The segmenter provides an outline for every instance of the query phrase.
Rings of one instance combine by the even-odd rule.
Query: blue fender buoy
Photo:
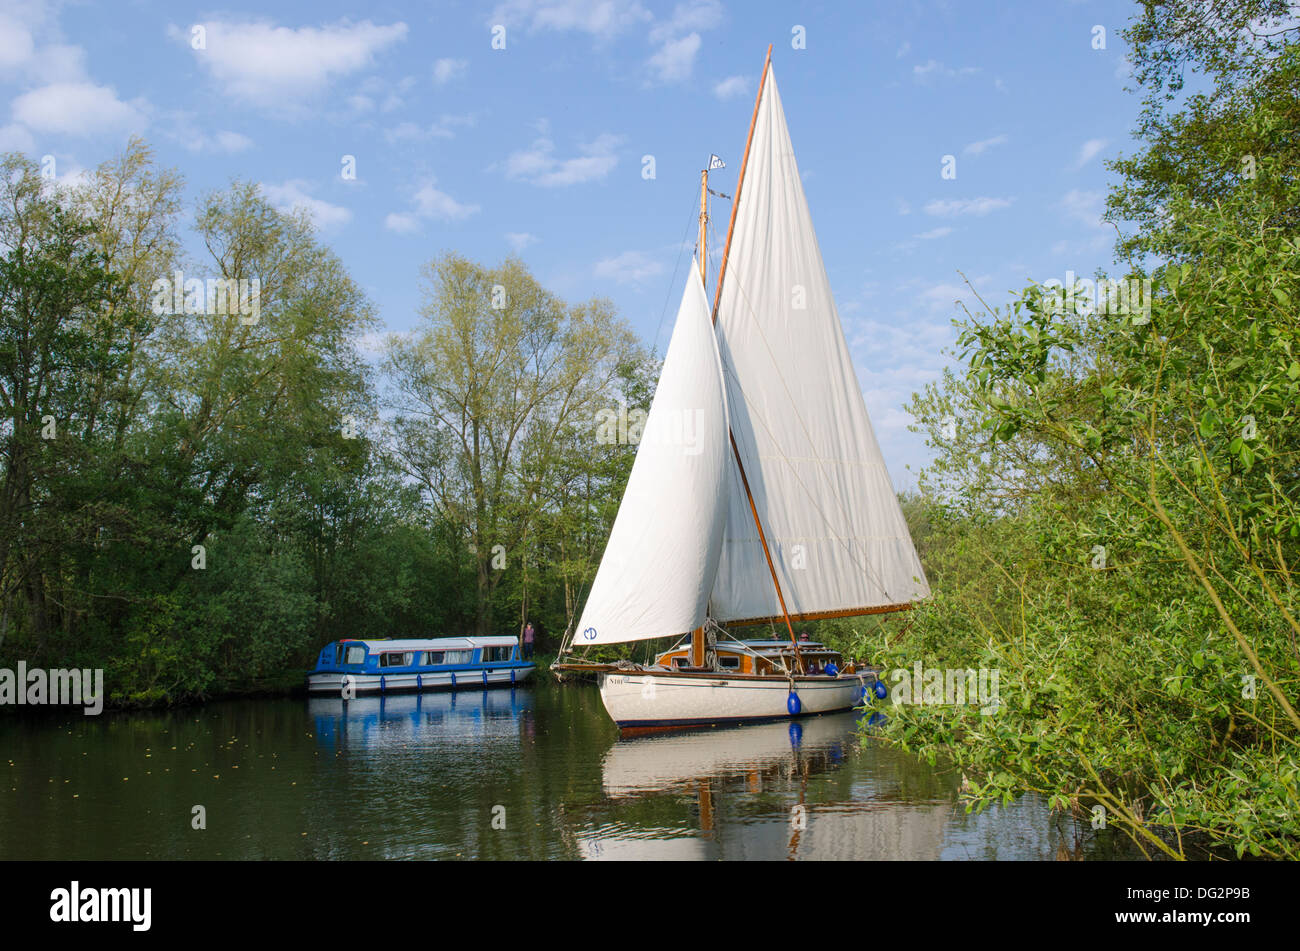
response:
[[[837,666],[832,662],[828,662],[825,667],[824,672],[828,677],[837,677],[839,672]]]
[[[873,689],[875,695],[877,699],[884,699],[888,696],[888,691],[885,685],[880,680],[876,680]]]
[[[796,721],[789,724],[789,737],[792,747],[797,749],[801,745],[803,728],[801,723]]]
[[[796,692],[792,690],[788,695],[787,706],[788,711],[791,716],[797,716],[801,711],[801,702]]]
[[[380,690],[381,694],[385,693],[386,689],[386,677],[381,674],[380,683]]]
[[[416,681],[417,690],[422,690],[422,675],[417,672],[417,683]]]
[[[513,686],[516,682],[516,672],[515,668],[511,668],[511,683]]]
[[[885,722],[886,718],[881,712],[874,712],[868,719],[868,726],[879,726]]]
[[[488,672],[486,668],[482,670],[482,680],[485,686],[488,682]]]
[[[451,687],[455,687],[457,682],[456,679],[456,672],[452,670],[451,675]]]

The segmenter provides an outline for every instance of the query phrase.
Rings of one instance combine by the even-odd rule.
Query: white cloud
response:
[[[314,197],[307,192],[308,183],[300,179],[293,179],[280,184],[261,183],[261,190],[271,204],[282,211],[306,211],[320,231],[332,231],[341,227],[351,220],[352,214],[350,210]]]
[[[57,190],[68,192],[76,190],[91,184],[93,177],[91,172],[77,165],[63,156],[55,156],[58,160],[56,166],[63,171],[57,172],[53,183]]]
[[[87,80],[84,51],[79,47],[62,43],[57,17],[61,4],[42,2],[38,0],[1,0],[0,8],[0,81],[21,79],[32,85],[44,85],[62,82],[79,82]]]
[[[147,125],[147,103],[139,99],[128,103],[120,100],[113,88],[86,82],[54,83],[20,95],[12,103],[13,118],[34,131],[83,137],[104,133],[140,131]]]
[[[588,34],[599,43],[605,43],[617,36],[651,24],[647,39],[656,48],[647,63],[655,82],[682,82],[691,77],[695,59],[701,45],[700,33],[715,27],[722,22],[725,13],[720,0],[686,0],[675,5],[670,16],[660,19],[637,0],[507,0],[495,6],[488,25],[505,25],[508,43],[510,28],[521,28],[530,31],[580,32]]]
[[[85,54],[81,47],[63,44],[50,44],[40,48],[27,66],[26,71],[34,81],[46,83],[82,81],[86,79]]]
[[[572,185],[605,178],[618,162],[616,151],[624,137],[604,133],[591,142],[579,145],[580,156],[561,160],[554,156],[554,143],[545,136],[534,141],[530,148],[513,153],[505,160],[505,174],[509,178],[547,187]]]
[[[247,150],[254,145],[252,139],[241,133],[223,129],[211,134],[199,126],[196,113],[180,110],[162,114],[159,118],[158,126],[164,136],[177,142],[188,151],[196,153],[211,152],[233,154]]]
[[[1105,227],[1101,219],[1103,211],[1104,194],[1100,191],[1088,191],[1073,189],[1065,194],[1059,203],[1059,207],[1065,212],[1066,216],[1085,226],[1096,228]]]
[[[531,30],[580,31],[601,39],[607,39],[653,19],[652,15],[635,0],[510,0],[495,7],[490,23],[509,26],[522,25]]]
[[[526,233],[506,233],[504,237],[516,253],[522,252],[527,247],[537,242],[538,238],[534,234]]]
[[[443,58],[437,60],[434,65],[433,74],[434,82],[438,85],[443,85],[454,79],[458,78],[464,75],[467,69],[468,61],[461,59]]]
[[[368,113],[373,112],[390,113],[406,105],[404,95],[416,86],[417,80],[415,76],[407,76],[396,82],[390,81],[377,76],[367,76],[359,84],[355,92],[344,100],[348,108],[358,113]]]
[[[929,59],[926,63],[913,66],[913,77],[919,83],[926,83],[937,77],[952,78],[977,74],[982,70],[978,67],[969,67],[953,68],[933,59]]]
[[[385,228],[400,234],[414,233],[420,229],[421,224],[417,216],[411,213],[398,213],[394,212],[387,215],[385,219]]]
[[[677,82],[689,79],[692,73],[695,57],[702,43],[700,34],[694,32],[677,39],[666,41],[660,49],[647,62],[662,83]]]
[[[957,301],[969,301],[974,299],[974,293],[969,285],[946,282],[941,282],[925,289],[918,296],[929,312],[934,313],[955,310]],[[986,284],[990,278],[986,275],[973,279],[973,284]]]
[[[1005,134],[1000,134],[993,137],[968,144],[963,149],[963,154],[977,156],[982,154],[989,149],[999,145],[1005,144],[1009,141],[1009,137]]]
[[[896,243],[894,248],[900,252],[910,253],[918,247],[920,241],[936,240],[947,236],[953,232],[954,228],[947,226],[941,226],[914,235],[910,238]]]
[[[436,188],[434,180],[430,179],[419,187],[413,195],[414,208],[410,212],[390,213],[385,220],[385,227],[397,233],[411,233],[419,230],[424,221],[433,220],[448,222],[461,221],[479,212],[480,206],[457,201],[448,194]]]
[[[446,139],[455,138],[455,129],[474,125],[475,120],[472,115],[459,116],[444,114],[429,126],[421,126],[407,120],[383,132],[386,139],[390,144],[397,144],[402,142],[425,141],[436,138]]]
[[[741,75],[736,75],[717,82],[713,87],[713,93],[719,100],[727,100],[745,94],[749,88],[749,79]]]
[[[14,70],[22,67],[30,61],[35,49],[34,37],[26,25],[5,14],[0,14],[0,70]]]
[[[284,27],[267,20],[247,21],[210,20],[202,24],[206,31],[206,49],[192,51],[198,63],[235,99],[276,112],[293,112],[306,99],[322,93],[332,81],[369,67],[377,54],[406,38],[407,24],[376,25],[368,20],[356,23],[345,20],[319,27]],[[191,29],[172,26],[168,32],[173,38],[190,46]]]
[[[713,29],[722,23],[723,11],[720,0],[693,0],[693,2],[679,3],[675,6],[671,18],[656,24],[652,29],[649,36],[651,43],[660,43],[690,31],[697,31]]]
[[[619,283],[638,283],[648,278],[657,276],[663,273],[665,269],[662,263],[639,251],[628,251],[614,257],[603,259],[596,264],[594,272],[597,277],[611,279]]]
[[[251,139],[243,134],[231,131],[219,131],[214,138],[217,148],[221,151],[229,153],[237,153],[252,147],[253,143]]]
[[[415,194],[416,212],[421,217],[447,221],[462,220],[480,211],[480,206],[458,202],[449,195],[434,187],[434,183],[430,181],[419,188]]]
[[[0,127],[0,152],[12,151],[25,152],[33,152],[35,148],[35,142],[33,137],[27,129],[20,125],[13,123]]]
[[[1095,138],[1086,141],[1081,147],[1078,157],[1072,167],[1075,171],[1079,170],[1104,149],[1108,142],[1104,139]]]
[[[897,51],[896,54],[896,59],[900,59],[909,53],[911,48],[909,41],[904,41]]]
[[[966,215],[983,216],[993,211],[1008,207],[1011,203],[1011,199],[1007,199],[984,197],[970,199],[932,200],[923,207],[926,213],[934,216],[949,217]]]
[[[691,77],[696,57],[702,44],[700,32],[715,28],[723,21],[723,10],[719,0],[693,0],[675,5],[672,16],[655,24],[649,35],[650,42],[659,47],[647,62],[658,81],[666,83],[685,81]]]

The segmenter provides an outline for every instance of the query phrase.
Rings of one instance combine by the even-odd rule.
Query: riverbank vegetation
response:
[[[1300,29],[1288,4],[1268,2],[1151,4],[1128,31],[1137,80],[1148,95],[1137,130],[1141,150],[1112,164],[1117,176],[1107,214],[1120,227],[1119,278],[1150,283],[1149,307],[1070,307],[1058,289],[1032,283],[1003,307],[978,298],[959,328],[959,368],[914,397],[910,410],[936,454],[906,510],[935,594],[907,623],[869,636],[883,667],[998,668],[1002,703],[994,716],[970,707],[905,705],[893,709],[886,734],[909,749],[956,764],[975,808],[1032,791],[1129,834],[1146,852],[1184,858],[1199,848],[1278,858],[1300,856],[1300,715],[1300,319]]]
[[[569,305],[542,289],[517,259],[490,269],[445,252],[424,273],[425,302],[415,331],[388,339],[382,358],[369,362],[358,347],[378,323],[372,306],[338,258],[318,240],[307,216],[276,211],[253,185],[236,182],[184,212],[180,174],[157,166],[146,144],[137,141],[76,186],[61,185],[23,155],[6,156],[0,173],[0,666],[105,667],[110,704],[159,703],[282,686],[334,637],[518,631],[529,617],[552,649],[599,555],[634,451],[628,440],[597,441],[597,409],[647,405],[657,367],[606,301]]]

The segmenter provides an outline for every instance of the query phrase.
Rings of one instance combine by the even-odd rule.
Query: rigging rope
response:
[[[677,277],[683,255],[686,248],[686,236],[690,228],[696,203],[692,201],[691,210],[693,215],[688,217],[686,227],[679,242],[679,252],[674,268],[673,277],[669,284],[656,333],[652,343],[652,356],[656,354],[659,337]]]

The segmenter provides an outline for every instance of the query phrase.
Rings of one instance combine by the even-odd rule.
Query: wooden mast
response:
[[[741,199],[745,174],[754,131],[770,65],[772,45],[769,45],[766,55],[736,188],[715,294],[712,321],[716,325],[721,294],[739,203]],[[804,664],[767,541],[734,436],[729,430],[731,445],[763,550],[794,651],[797,672],[804,673]]]
[[[698,246],[699,262],[702,284],[707,285],[707,256],[706,249],[708,216],[707,209],[707,190],[708,170],[707,168],[701,172],[700,208]]]
[[[704,286],[707,282],[707,254],[706,249],[708,214],[707,210],[708,178],[708,168],[701,171],[699,230],[697,245],[701,282]],[[703,627],[692,630],[691,646],[689,658],[690,667],[704,667],[706,659],[706,644]]]

